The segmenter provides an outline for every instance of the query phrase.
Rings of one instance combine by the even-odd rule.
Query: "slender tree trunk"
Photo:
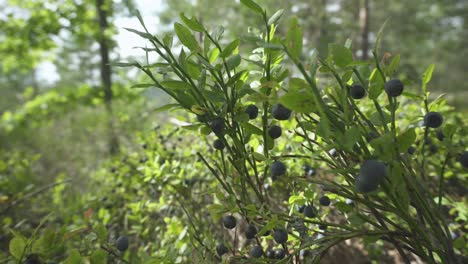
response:
[[[369,0],[362,0],[363,4],[360,9],[359,15],[361,34],[361,51],[362,53],[361,58],[362,60],[366,60],[368,59],[369,47],[369,17],[370,13],[369,6]]]
[[[322,12],[321,15],[321,19],[320,34],[320,38],[325,38],[328,36],[327,25],[327,10],[326,12],[327,4],[327,0],[322,0],[321,3]]]
[[[105,6],[105,0],[96,0],[96,4],[98,19],[99,28],[100,32],[98,39],[101,60],[100,63],[101,80],[104,92],[104,99],[108,115],[109,146],[109,150],[111,154],[117,153],[119,149],[118,139],[115,133],[114,128],[113,116],[112,107],[112,99],[113,95],[112,90],[112,75],[109,57],[110,49],[108,42],[105,36],[105,32],[109,27],[107,19],[108,15],[108,11]]]
[[[320,11],[319,17],[320,15],[320,24],[318,34],[319,34],[317,39],[319,43],[318,48],[319,53],[322,54],[326,54],[329,52],[328,49],[328,44],[330,41],[328,31],[328,25],[327,9],[326,11],[327,5],[327,0],[320,0],[317,9],[321,10]]]
[[[201,12],[202,6],[201,0],[196,0],[195,3],[195,15],[194,15],[197,20],[202,24],[203,24]],[[202,32],[198,32],[198,40],[201,45],[203,45],[203,39],[204,33]]]

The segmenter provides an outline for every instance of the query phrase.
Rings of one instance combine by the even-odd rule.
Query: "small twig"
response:
[[[101,245],[101,249],[105,250],[107,252],[115,257],[119,259],[125,263],[129,263],[129,262],[122,258],[123,257],[119,255],[109,248],[104,246],[105,245]]]
[[[57,182],[44,186],[37,190],[27,194],[20,198],[10,203],[6,208],[2,210],[1,214],[3,214],[15,206],[23,202],[32,197],[42,193],[43,192],[47,190],[62,184],[63,184],[73,181],[69,179],[68,180],[64,180],[59,182]]]

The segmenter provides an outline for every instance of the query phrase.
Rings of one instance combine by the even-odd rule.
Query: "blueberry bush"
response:
[[[212,241],[213,247],[198,242],[201,251],[211,252],[213,258],[243,259],[247,256],[260,259],[266,249],[283,249],[285,254],[276,254],[285,261],[300,261],[302,251],[311,250],[313,262],[318,262],[328,249],[348,239],[357,238],[388,243],[397,250],[403,262],[410,263],[413,255],[428,263],[456,263],[460,261],[461,243],[455,244],[450,229],[453,220],[445,215],[442,201],[450,196],[445,189],[446,173],[467,173],[463,161],[465,128],[442,118],[451,112],[439,98],[431,102],[427,89],[434,67],[430,66],[423,74],[420,93],[409,92],[403,81],[395,76],[400,58],[382,62],[378,48],[382,30],[377,37],[372,61],[358,61],[353,58],[350,48],[351,43],[329,45],[329,54],[302,54],[303,39],[300,27],[294,18],[285,37],[276,36],[275,28],[281,16],[281,10],[270,16],[255,1],[240,1],[262,20],[264,27],[253,29],[242,40],[254,50],[250,55],[241,55],[241,40],[223,41],[221,29],[211,32],[195,19],[181,15],[182,23],[175,23],[174,30],[182,47],[175,55],[172,34],[159,38],[148,32],[142,19],[140,21],[145,31],[130,30],[148,41],[153,47],[144,49],[148,53],[155,53],[163,61],[155,64],[131,63],[123,66],[134,66],[146,73],[152,82],[138,86],[153,86],[163,90],[177,102],[177,106],[194,115],[201,134],[214,137],[223,142],[220,155],[197,154],[219,183],[218,197],[209,208],[215,219],[222,218],[226,235],[219,237],[198,233],[202,241]],[[297,161],[318,166],[323,177],[310,176],[297,170]],[[244,236],[240,226],[242,222],[258,228],[256,236],[241,244],[240,237]],[[445,136],[440,146],[430,143],[436,129]],[[203,35],[203,44],[196,41],[194,33]],[[216,240],[223,245],[221,250],[213,251]],[[263,236],[271,231],[274,242]],[[305,205],[303,216],[296,207]],[[340,222],[328,216],[339,214]],[[283,134],[287,141],[275,142]],[[415,105],[420,111],[407,111]],[[291,61],[296,67],[288,67],[287,60]]]

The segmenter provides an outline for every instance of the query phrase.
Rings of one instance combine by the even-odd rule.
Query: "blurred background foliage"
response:
[[[237,1],[193,0],[161,1],[127,0],[1,0],[0,5],[0,203],[1,216],[0,248],[7,253],[9,228],[19,228],[30,233],[51,210],[57,223],[78,223],[77,218],[88,213],[82,208],[90,208],[103,219],[119,206],[114,202],[107,208],[98,208],[114,196],[130,195],[130,187],[140,196],[124,197],[126,211],[131,209],[130,219],[108,219],[103,222],[119,226],[128,225],[129,221],[140,221],[131,232],[136,233],[146,229],[144,208],[162,207],[170,211],[171,204],[164,200],[161,187],[141,187],[144,182],[151,182],[151,177],[138,169],[138,164],[149,158],[152,165],[169,167],[167,197],[180,197],[187,185],[204,183],[198,179],[209,173],[193,160],[193,152],[182,152],[181,146],[191,144],[190,134],[172,130],[180,124],[177,111],[170,113],[174,120],[157,110],[169,100],[162,92],[151,89],[146,90],[129,88],[145,78],[140,73],[110,67],[108,62],[132,59],[130,54],[123,52],[117,38],[124,29],[118,26],[116,20],[135,21],[133,13],[136,8],[144,10],[153,19],[145,21],[160,34],[171,31],[173,22],[178,21],[180,12],[196,17],[211,30],[219,26],[225,27],[226,40],[248,33],[250,25],[257,25],[261,22]],[[387,1],[365,0],[257,0],[270,14],[281,8],[285,10],[284,18],[298,17],[305,36],[305,56],[311,56],[317,52],[325,57],[329,42],[344,43],[347,39],[351,40],[355,58],[371,59],[370,51],[380,27],[388,20],[381,48],[389,60],[399,54],[401,58],[399,76],[416,91],[423,72],[430,63],[437,64],[429,87],[434,96],[445,94],[448,101],[458,111],[466,113],[468,92],[465,77],[468,61],[468,0],[401,0]],[[161,232],[169,234],[155,248],[172,243],[181,233],[181,223],[166,214],[160,220],[176,230],[172,234],[170,228]],[[138,203],[138,197],[155,194],[144,207]],[[284,35],[288,23],[282,22],[278,29],[278,35]],[[147,157],[147,148],[157,149],[157,156]],[[177,163],[186,162],[191,157],[191,165],[181,169]],[[189,246],[182,235],[178,249]],[[143,174],[133,180],[123,180],[139,173]],[[196,205],[187,209],[196,212]],[[202,141],[193,148],[204,145]],[[184,214],[178,207],[177,214]],[[123,187],[117,184],[127,181]],[[172,152],[180,157],[169,156]]]

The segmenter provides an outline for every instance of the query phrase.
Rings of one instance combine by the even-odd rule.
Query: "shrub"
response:
[[[410,262],[408,255],[412,254],[429,263],[456,263],[460,248],[454,246],[446,216],[441,213],[445,173],[453,163],[455,153],[463,151],[463,147],[456,144],[460,139],[459,129],[453,124],[445,124],[444,133],[450,140],[444,141],[443,162],[433,157],[429,163],[425,145],[429,134],[428,127],[439,127],[443,124],[431,116],[436,111],[446,111],[438,101],[430,103],[426,89],[434,68],[430,66],[423,76],[421,96],[403,92],[403,82],[393,76],[398,66],[397,58],[387,64],[381,63],[378,48],[381,32],[373,49],[374,61],[355,61],[349,45],[330,44],[328,53],[305,60],[302,54],[302,31],[294,18],[285,38],[276,37],[275,30],[282,11],[268,17],[266,11],[251,0],[240,1],[263,19],[265,27],[249,35],[244,40],[255,47],[256,60],[249,59],[238,53],[240,39],[224,42],[220,31],[211,32],[194,18],[181,17],[185,25],[176,22],[174,29],[183,48],[179,54],[174,54],[170,35],[160,38],[146,32],[132,31],[149,41],[164,63],[145,65],[131,63],[122,65],[137,67],[150,77],[152,85],[166,92],[188,113],[198,116],[196,124],[202,133],[209,128],[217,135],[221,133],[230,147],[226,155],[216,156],[200,153],[196,153],[220,184],[216,195],[224,197],[209,209],[215,220],[225,214],[239,213],[240,221],[265,226],[258,232],[261,236],[268,230],[274,230],[273,237],[278,244],[287,243],[286,259],[295,259],[303,249],[315,249],[314,261],[318,261],[329,248],[345,240],[356,238],[384,241],[394,246],[406,263]],[[346,215],[346,221],[330,223],[323,220],[328,211],[316,211],[310,204],[303,209],[305,218],[289,213],[289,209],[315,200],[317,183],[323,187],[336,202],[336,209]],[[333,181],[300,176],[292,161],[303,158],[323,166],[321,174],[333,174]],[[293,133],[286,147],[272,140],[270,126],[275,119],[283,122]],[[328,232],[319,237],[301,229],[296,224],[298,216],[306,226],[319,225]],[[260,105],[261,120],[251,120],[256,115],[241,110],[253,104]],[[363,90],[350,96],[357,99],[369,94],[366,99],[355,101],[348,96],[348,85],[362,85]],[[413,111],[405,111],[413,105],[422,105],[422,112],[426,114],[423,127],[418,125],[422,118]],[[412,145],[419,143],[423,152],[411,159],[405,154]],[[333,78],[335,83],[324,88],[317,80],[318,75]],[[225,258],[237,259],[249,254],[247,246]],[[285,56],[290,59],[302,77],[293,77]],[[427,179],[439,173],[438,185],[428,184]],[[201,32],[204,36],[203,46],[193,36],[193,32]],[[260,256],[257,244],[250,252],[251,256]],[[231,221],[226,222],[226,216],[222,219],[226,228],[235,228]],[[157,69],[165,70],[165,76],[154,75]],[[269,238],[264,237],[260,241],[264,246]],[[209,250],[199,241],[200,250]],[[451,170],[460,170],[458,166],[452,166]],[[207,231],[201,237],[210,237]],[[344,201],[353,200],[352,205]]]

